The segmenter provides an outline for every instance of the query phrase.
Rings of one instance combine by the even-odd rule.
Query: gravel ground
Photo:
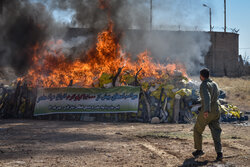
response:
[[[58,121],[24,120],[0,120],[0,166],[61,166],[221,166],[249,166],[250,162],[250,128],[247,123],[235,124],[222,124],[223,133],[222,138],[223,149],[225,158],[222,162],[215,162],[216,155],[214,149],[209,129],[210,128],[206,128],[203,140],[205,155],[197,159],[192,159],[191,152],[193,151],[192,124],[160,124],[156,125],[137,123],[91,123]]]

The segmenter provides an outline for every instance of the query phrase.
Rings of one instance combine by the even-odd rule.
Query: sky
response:
[[[224,0],[153,0],[153,29],[184,30],[188,30],[209,31],[209,9],[203,6],[202,4],[205,4],[211,8],[212,12],[212,21],[213,31],[224,31]],[[250,61],[250,20],[249,22],[250,14],[250,0],[227,0],[227,32],[232,32],[232,29],[239,29],[239,52],[243,57],[248,56],[248,61]],[[68,23],[70,22],[73,12],[69,10],[65,11],[54,11],[53,14],[57,21],[58,20]]]
[[[212,21],[213,31],[224,31],[224,0],[174,0],[179,1],[178,6],[174,5],[169,5],[169,3],[163,3],[159,1],[163,1],[167,2],[172,0],[155,0],[154,13],[154,21],[155,28],[161,28],[162,25],[170,23],[173,27],[170,26],[166,29],[173,28],[178,28],[181,30],[192,30],[209,31],[210,24],[209,23],[209,9],[203,6],[202,4],[205,4],[211,8],[212,14]],[[245,55],[249,56],[248,61],[250,61],[250,7],[250,0],[226,0],[227,10],[227,32],[232,32],[232,29],[236,29],[239,30],[239,53],[244,57]],[[169,10],[168,6],[172,6]],[[165,28],[165,26],[162,27]]]

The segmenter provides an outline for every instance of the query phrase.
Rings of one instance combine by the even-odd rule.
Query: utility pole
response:
[[[226,0],[224,0],[224,32],[226,32],[226,27],[227,29],[226,24]]]
[[[153,4],[152,0],[150,0],[150,32],[152,29],[152,7],[153,9],[152,5],[153,6],[152,2]]]
[[[212,11],[210,7],[205,4],[203,4],[203,6],[209,8],[209,17],[210,29],[210,33],[212,30]]]
[[[0,0],[0,16],[2,14],[3,10],[3,2],[4,1]]]
[[[212,15],[211,8],[209,8],[210,21],[210,33],[212,30]]]

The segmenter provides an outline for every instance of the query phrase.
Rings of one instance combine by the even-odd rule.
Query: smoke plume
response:
[[[62,10],[70,10],[74,11],[72,19],[73,24],[79,27],[88,28],[99,31],[104,29],[107,25],[110,18],[114,22],[116,31],[119,31],[130,28],[140,28],[138,29],[144,28],[149,25],[149,4],[144,0],[85,0],[58,0],[54,1],[46,0],[42,0],[48,5],[51,10],[57,9]]]
[[[127,52],[131,52],[134,57],[140,52],[142,52],[146,49],[152,53],[154,60],[168,63],[173,62],[180,62],[185,64],[189,72],[192,73],[195,66],[202,65],[204,58],[209,49],[210,43],[210,39],[209,34],[200,32],[163,31],[149,30],[150,24],[150,0],[55,0],[52,1],[48,0],[3,0],[0,16],[0,65],[10,65],[15,71],[17,75],[24,75],[32,64],[32,52],[29,50],[36,45],[52,39],[56,39],[63,36],[67,28],[54,20],[53,11],[72,11],[72,16],[71,21],[68,25],[72,27],[76,27],[86,29],[85,33],[79,34],[80,37],[68,35],[65,39],[65,44],[60,49],[65,51],[65,55],[76,57],[93,46],[96,41],[97,34],[108,26],[110,19],[114,24],[114,30],[117,35],[117,39]],[[154,4],[153,21],[153,28],[161,27],[163,23],[166,23],[167,27],[178,24],[188,26],[187,22],[194,24],[202,24],[202,15],[205,13],[200,12],[196,13],[195,11],[191,14],[190,10],[195,10],[197,9],[200,3],[194,0],[186,1],[191,9],[185,10],[186,4],[179,0],[153,0]],[[165,17],[156,12],[158,7],[159,11],[167,10],[166,15],[167,20],[163,21]]]
[[[61,10],[70,9],[74,11],[72,22],[75,26],[91,29],[87,34],[93,34],[87,40],[90,48],[98,32],[107,27],[109,18],[113,21],[115,26],[115,31],[119,38],[121,34],[120,42],[126,49],[127,52],[131,52],[135,59],[137,54],[147,49],[155,60],[168,63],[177,62],[184,63],[189,73],[197,73],[199,69],[204,63],[204,57],[209,50],[210,42],[210,38],[209,34],[202,32],[185,32],[179,31],[180,29],[189,30],[189,29],[193,30],[197,29],[197,25],[203,25],[206,14],[202,8],[201,2],[194,0],[183,1],[181,0],[153,0],[153,26],[155,30],[149,32],[150,22],[150,1],[140,0],[125,0],[121,1],[117,0],[81,0],[71,0],[67,1],[61,0],[50,2],[47,0],[44,1],[49,4],[51,9],[59,9]],[[164,27],[173,31],[155,31],[159,27]]]
[[[22,75],[28,70],[32,63],[32,59],[33,55],[31,50],[35,45],[40,44],[52,37],[59,30],[55,23],[53,18],[50,13],[43,4],[39,3],[32,3],[27,0],[3,0],[1,8],[2,8],[2,12],[0,15],[0,65],[3,66],[11,66],[15,71],[17,75]]]
[[[144,32],[140,31],[127,31],[125,37],[124,35],[123,42],[124,46],[126,46],[126,50],[130,52],[134,55],[138,54],[143,50],[147,50],[151,52],[151,56],[157,61],[164,63],[180,63],[184,64],[189,74],[197,74],[202,66],[204,66],[204,57],[207,53],[211,44],[210,41],[210,34],[203,32],[198,32],[176,31],[155,31],[157,30],[149,32],[149,31]]]

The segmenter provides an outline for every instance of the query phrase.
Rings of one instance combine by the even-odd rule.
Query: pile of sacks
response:
[[[232,105],[228,104],[223,104],[225,105],[220,105],[221,117],[221,121],[223,122],[227,122],[242,121],[246,121],[248,120],[248,116],[244,116],[244,113],[241,112],[237,106]]]
[[[158,123],[162,122],[177,123],[188,123],[194,121],[194,116],[191,111],[192,106],[197,103],[199,96],[198,87],[199,87],[198,83],[191,81],[180,73],[176,72],[174,75],[168,76],[165,78],[161,78],[161,80],[152,80],[148,79],[140,80],[142,91],[140,98],[138,112],[137,117],[141,117],[144,122]]]
[[[20,82],[13,82],[10,86],[1,84],[0,87],[0,118],[32,118],[35,105],[36,97],[36,93],[37,93],[35,88],[29,88],[25,83],[23,84]]]
[[[144,122],[151,121],[151,123],[159,123],[163,122],[174,123],[190,123],[195,122],[199,112],[201,106],[199,94],[199,89],[200,83],[188,79],[183,76],[178,71],[175,75],[169,76],[164,81],[164,77],[160,82],[154,82],[144,81],[146,82],[141,81],[141,85],[142,89],[145,93],[141,95],[139,107],[137,116],[141,116]],[[245,121],[249,118],[243,114],[237,107],[229,104],[224,100],[226,96],[225,92],[220,89],[219,101],[222,103],[220,104],[221,120],[222,122]],[[145,97],[147,98],[150,106],[150,113],[148,113],[147,105],[145,102]]]

